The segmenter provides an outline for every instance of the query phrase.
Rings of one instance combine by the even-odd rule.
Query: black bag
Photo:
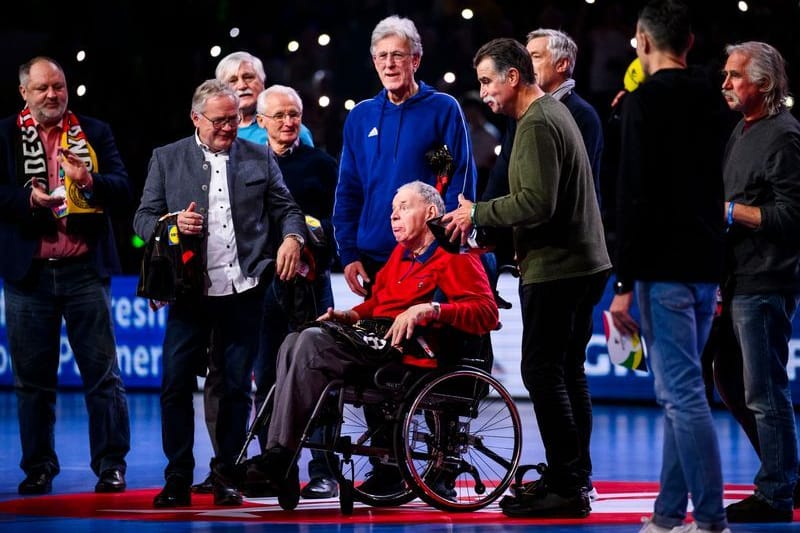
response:
[[[201,248],[201,241],[200,237],[181,235],[177,229],[177,213],[169,213],[159,219],[145,247],[136,294],[141,297],[163,302],[174,302],[178,296],[201,296],[205,280]]]

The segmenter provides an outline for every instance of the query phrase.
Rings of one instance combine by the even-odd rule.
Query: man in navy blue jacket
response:
[[[53,58],[35,57],[19,68],[20,93],[26,104],[22,111],[0,121],[0,147],[3,163],[0,168],[0,276],[4,281],[7,328],[15,379],[22,450],[21,467],[27,476],[19,486],[19,494],[49,494],[53,479],[60,469],[53,439],[60,350],[61,319],[66,321],[67,334],[83,383],[89,423],[91,468],[98,477],[96,492],[120,492],[125,490],[126,455],[131,445],[127,401],[118,365],[110,302],[110,275],[120,270],[109,214],[132,201],[129,179],[108,124],[68,110],[68,90],[63,69]]]
[[[454,159],[451,180],[443,196],[447,210],[457,208],[459,192],[474,200],[477,173],[473,158],[468,125],[457,100],[414,78],[423,54],[419,32],[411,20],[391,15],[377,24],[372,34],[370,50],[374,67],[384,87],[377,95],[356,105],[346,119],[333,216],[334,233],[347,285],[356,294],[365,296],[377,270],[386,262],[396,243],[390,227],[391,201],[398,187],[417,178],[435,186],[437,177],[425,158],[426,151],[445,145]]]

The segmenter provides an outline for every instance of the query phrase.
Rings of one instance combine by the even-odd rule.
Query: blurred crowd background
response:
[[[476,160],[481,167],[492,166],[497,133],[504,129],[504,121],[476,99],[478,86],[472,66],[473,53],[485,42],[496,37],[514,37],[524,42],[527,32],[540,27],[558,28],[572,35],[579,47],[576,71],[577,91],[594,105],[606,126],[606,145],[601,176],[607,229],[613,230],[612,206],[617,152],[611,100],[622,87],[625,70],[636,55],[631,43],[637,13],[644,1],[586,0],[422,0],[400,1],[372,0],[301,1],[189,0],[133,0],[69,2],[29,0],[15,11],[23,16],[5,16],[0,22],[0,80],[2,115],[16,114],[23,104],[18,92],[17,67],[38,53],[52,56],[64,66],[70,90],[70,108],[110,122],[138,197],[152,149],[193,133],[189,112],[192,90],[203,80],[212,77],[219,58],[235,50],[246,50],[263,59],[268,82],[294,86],[305,100],[303,122],[311,129],[316,145],[338,159],[348,103],[371,97],[381,89],[369,55],[370,33],[377,22],[392,13],[413,18],[422,35],[424,54],[417,78],[461,99],[474,129]],[[747,40],[763,40],[777,47],[786,58],[792,92],[800,88],[800,6],[797,0],[698,0],[690,3],[694,13],[696,41],[689,63],[705,65],[716,76],[723,65],[725,44]],[[130,216],[115,221],[125,272],[137,273],[142,251],[131,243]],[[319,43],[323,34],[330,38],[326,45]],[[472,18],[464,18],[464,9],[471,9]],[[288,48],[295,41],[296,52]]]

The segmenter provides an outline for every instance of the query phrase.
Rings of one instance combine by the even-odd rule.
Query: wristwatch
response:
[[[631,283],[626,281],[620,280],[619,279],[615,281],[613,288],[615,294],[619,295],[628,293],[632,291],[633,287]]]
[[[439,318],[441,311],[441,307],[439,302],[433,301],[432,300],[431,305],[434,311],[434,318],[437,319]]]
[[[294,233],[289,233],[283,238],[291,238],[295,240],[300,244],[301,248],[304,246],[304,239],[301,235]]]

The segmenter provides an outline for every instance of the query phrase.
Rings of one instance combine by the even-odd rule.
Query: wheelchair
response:
[[[337,458],[330,466],[338,481],[340,510],[345,515],[352,514],[355,501],[372,506],[399,506],[418,498],[437,509],[449,512],[468,512],[482,509],[501,497],[512,482],[521,457],[522,437],[520,417],[513,399],[501,383],[490,374],[492,360],[489,334],[474,338],[470,344],[445,342],[463,352],[450,361],[434,358],[420,359],[408,356],[399,361],[389,361],[375,369],[329,382],[319,398],[302,435],[295,462],[302,448],[327,452],[326,456]],[[375,468],[396,467],[399,471],[399,481],[389,490],[375,491],[360,483]],[[257,413],[239,458],[241,462],[254,435],[269,422],[274,386]],[[300,503],[297,496],[279,495],[278,502],[283,510],[292,510]],[[321,425],[329,435],[321,442],[310,438]]]

